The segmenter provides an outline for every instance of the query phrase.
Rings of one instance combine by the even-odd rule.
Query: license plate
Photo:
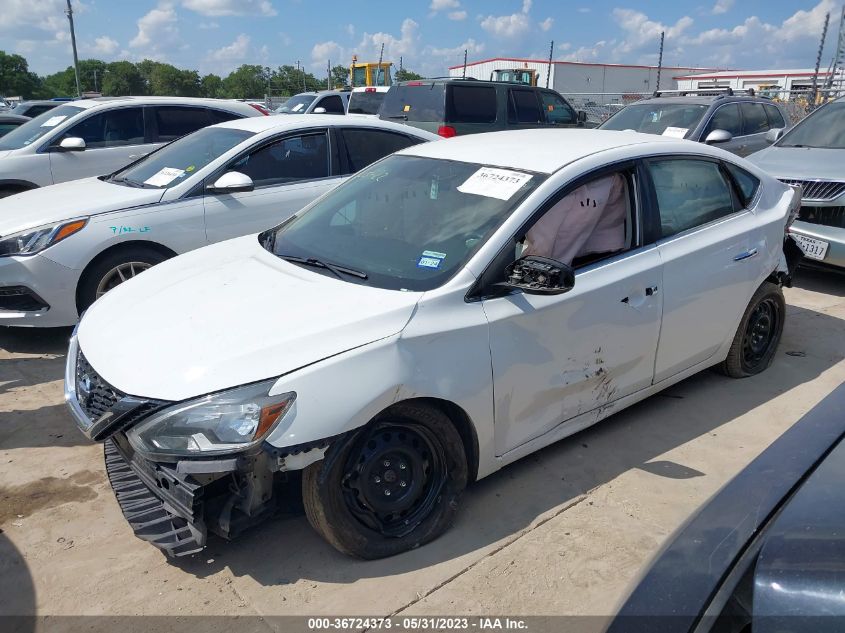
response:
[[[827,252],[829,246],[828,242],[804,236],[805,235],[792,234],[793,239],[794,238],[806,257],[815,260],[823,260]]]

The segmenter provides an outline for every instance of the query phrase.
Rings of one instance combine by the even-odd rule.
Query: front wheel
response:
[[[118,285],[129,279],[134,277],[155,265],[167,259],[165,254],[148,248],[138,247],[130,247],[112,252],[94,263],[85,273],[79,285],[77,295],[77,306],[80,314],[94,303],[94,301]]]
[[[330,449],[325,459],[306,468],[303,473],[303,501],[308,521],[330,544],[343,553],[366,559],[382,558],[415,548],[434,539],[448,529],[454,519],[462,492],[466,486],[468,473],[466,457],[460,436],[447,416],[437,409],[415,404],[401,404],[393,407],[346,441],[341,441]]]
[[[743,316],[726,359],[718,368],[721,372],[730,377],[741,378],[752,376],[765,370],[772,362],[783,331],[785,312],[785,302],[781,287],[771,282],[764,282],[753,296]]]

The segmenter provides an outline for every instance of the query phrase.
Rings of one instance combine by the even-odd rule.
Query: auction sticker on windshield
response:
[[[668,126],[663,132],[662,135],[672,137],[679,138],[683,139],[688,131],[688,128],[684,128]]]
[[[482,167],[468,178],[464,183],[457,187],[457,191],[505,200],[509,200],[521,187],[531,179],[532,175],[510,170],[494,168]]]
[[[180,177],[186,173],[185,170],[174,168],[165,167],[144,182],[144,184],[159,187],[168,185],[174,180]]]
[[[43,123],[42,123],[41,127],[54,127],[56,126],[68,117],[65,115],[58,115],[52,117],[48,119]]]

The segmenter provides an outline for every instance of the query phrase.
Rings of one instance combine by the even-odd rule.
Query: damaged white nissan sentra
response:
[[[528,130],[475,135],[408,148],[370,166],[273,230],[209,246],[165,262],[107,294],[87,311],[70,343],[65,394],[77,423],[88,437],[105,443],[106,467],[120,506],[137,535],[176,556],[202,549],[208,531],[229,537],[274,511],[285,483],[300,482],[308,521],[338,550],[364,558],[385,557],[433,540],[452,524],[465,485],[714,364],[734,378],[756,374],[771,364],[786,318],[781,285],[789,283],[785,230],[799,207],[800,193],[732,154],[695,143],[625,132]]]

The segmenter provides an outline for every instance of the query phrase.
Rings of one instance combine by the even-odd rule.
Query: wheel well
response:
[[[166,247],[155,242],[140,240],[135,240],[118,243],[102,251],[88,263],[80,275],[76,291],[76,299],[77,307],[79,310],[80,297],[79,295],[82,284],[92,267],[96,265],[105,258],[116,252],[133,248],[140,248],[158,253],[168,258],[176,256],[177,253]]]
[[[18,193],[38,188],[38,185],[24,181],[5,181],[0,183],[0,192],[7,192]]]
[[[474,426],[466,412],[458,405],[450,401],[438,398],[427,397],[413,398],[394,403],[394,405],[411,403],[420,404],[439,410],[449,418],[461,438],[468,468],[468,482],[475,481],[478,472],[479,452],[477,435]]]

